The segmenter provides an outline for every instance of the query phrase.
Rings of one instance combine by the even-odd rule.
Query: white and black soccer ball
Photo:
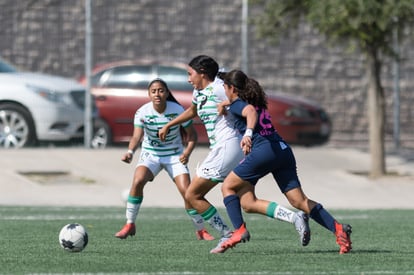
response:
[[[87,246],[88,242],[88,234],[86,230],[81,224],[75,223],[71,223],[66,225],[61,229],[61,230],[59,234],[59,242],[62,248],[67,251],[72,252],[80,252]]]

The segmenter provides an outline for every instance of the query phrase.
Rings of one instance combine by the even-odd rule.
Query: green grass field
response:
[[[197,241],[192,226],[183,209],[141,208],[137,223],[137,236],[123,240],[116,239],[113,234],[121,228],[125,221],[123,208],[83,208],[67,207],[63,208],[29,207],[0,207],[0,274],[172,274],[350,274],[414,274],[414,210],[384,210],[332,211],[335,217],[341,221],[352,223],[353,229],[353,250],[350,254],[340,255],[333,235],[311,220],[312,236],[311,243],[306,247],[300,246],[297,234],[292,225],[257,215],[245,214],[248,227],[252,237],[249,243],[241,244],[224,254],[214,255],[208,253],[218,242]],[[80,253],[65,252],[59,245],[58,234],[62,226],[71,222],[77,222],[85,225],[89,235],[89,245]],[[228,220],[224,209],[220,209],[221,214]],[[215,234],[208,225],[209,231]]]

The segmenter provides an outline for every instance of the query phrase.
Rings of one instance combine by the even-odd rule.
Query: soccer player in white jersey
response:
[[[217,75],[219,71],[218,63],[212,58],[201,54],[190,61],[188,67],[188,81],[194,88],[192,106],[188,108],[180,115],[165,125],[159,132],[160,140],[166,140],[168,131],[175,126],[190,120],[198,115],[205,125],[210,143],[210,152],[203,162],[198,166],[196,176],[193,176],[191,183],[186,192],[185,197],[203,218],[207,222],[220,233],[221,238],[217,246],[210,251],[210,253],[221,253],[225,251],[220,245],[229,239],[232,233],[221,217],[217,210],[204,196],[220,182],[224,181],[225,177],[237,166],[244,156],[240,146],[241,137],[234,125],[235,118],[231,113],[220,115],[217,108],[219,103],[227,100],[222,80]],[[307,245],[310,239],[310,232],[308,224],[308,217],[302,212],[294,212],[280,205],[273,203],[267,216],[294,224],[301,238],[302,245]],[[255,212],[261,211],[261,200],[255,198],[253,190],[245,191],[250,194],[253,202],[249,207],[248,211]]]
[[[185,193],[190,183],[190,178],[187,164],[196,142],[197,136],[193,127],[191,120],[171,128],[163,142],[158,138],[158,129],[176,117],[184,111],[183,107],[177,102],[168,88],[167,84],[162,79],[155,79],[149,85],[148,94],[151,101],[141,106],[137,111],[134,118],[134,129],[133,136],[129,142],[128,151],[122,156],[122,162],[131,163],[133,156],[142,139],[141,152],[135,171],[126,206],[126,217],[127,221],[123,228],[114,236],[123,240],[129,236],[134,236],[136,232],[135,222],[144,196],[143,191],[145,186],[148,181],[152,181],[157,174],[163,169],[165,169],[176,185],[180,193],[184,199],[185,208],[193,223],[196,229],[196,235],[199,240],[213,240],[214,238],[205,229],[203,219],[185,198]],[[184,149],[181,133],[181,127],[185,130],[187,145]]]

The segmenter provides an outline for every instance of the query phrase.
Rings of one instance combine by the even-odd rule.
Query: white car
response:
[[[40,141],[69,141],[75,138],[82,138],[84,134],[84,114],[85,88],[76,81],[71,79],[44,74],[24,72],[19,72],[11,65],[0,59],[0,148],[20,148],[26,146],[36,145]],[[93,147],[104,147],[106,144],[105,137],[94,136],[92,141]]]

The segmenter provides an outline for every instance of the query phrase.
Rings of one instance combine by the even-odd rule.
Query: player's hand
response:
[[[131,163],[131,162],[133,158],[133,154],[129,152],[125,153],[121,159],[123,162],[127,163]]]
[[[219,115],[225,115],[227,114],[227,110],[226,109],[227,105],[226,105],[222,102],[217,105],[217,110]]]
[[[179,159],[182,164],[187,164],[189,160],[189,157],[187,155],[183,154],[182,154]]]
[[[166,125],[158,131],[158,137],[159,137],[161,141],[165,141],[165,139],[169,130],[169,127]]]
[[[250,153],[251,151],[252,144],[251,137],[247,136],[243,136],[242,140],[241,141],[240,145],[244,154],[246,155]]]

